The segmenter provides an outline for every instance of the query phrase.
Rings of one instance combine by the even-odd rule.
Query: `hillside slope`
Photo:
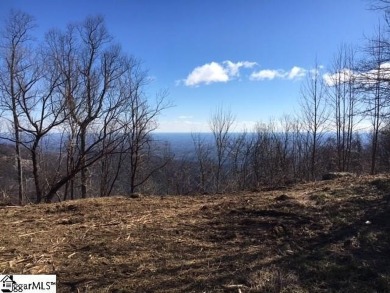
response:
[[[57,274],[58,292],[323,292],[327,291],[348,292],[390,292],[390,208],[388,201],[390,190],[390,178],[382,177],[347,178],[300,185],[287,190],[224,195],[183,197],[143,197],[134,199],[118,197],[80,200],[54,204],[45,204],[20,207],[0,207],[2,222],[0,237],[0,271],[4,274]]]

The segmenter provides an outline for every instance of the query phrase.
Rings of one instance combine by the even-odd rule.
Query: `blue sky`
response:
[[[34,16],[38,24],[37,35],[41,36],[49,29],[55,27],[63,28],[67,23],[80,21],[89,15],[100,14],[104,16],[109,30],[125,51],[141,60],[153,80],[147,89],[151,96],[161,89],[169,90],[169,99],[175,106],[165,111],[159,118],[159,131],[168,132],[208,131],[208,121],[212,112],[219,106],[229,108],[236,117],[238,132],[245,124],[250,130],[256,121],[266,122],[270,119],[280,117],[284,114],[292,114],[297,111],[301,84],[308,70],[312,69],[316,59],[318,64],[324,66],[324,73],[342,42],[358,47],[364,44],[365,36],[370,36],[381,18],[379,12],[367,10],[370,0],[209,0],[111,0],[0,0],[0,18],[4,19],[11,8],[20,9]]]

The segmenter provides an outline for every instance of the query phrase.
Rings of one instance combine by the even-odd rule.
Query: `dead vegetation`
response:
[[[257,192],[241,194],[182,197],[144,197],[130,198],[118,197],[80,200],[54,204],[44,204],[21,207],[1,206],[0,211],[3,219],[0,236],[0,271],[4,274],[57,274],[59,292],[390,292],[390,208],[388,202],[390,191],[390,178],[384,177],[340,178],[330,181],[304,184],[282,191]]]

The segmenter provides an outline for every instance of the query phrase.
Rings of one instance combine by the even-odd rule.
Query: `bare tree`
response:
[[[65,107],[60,117],[66,120],[60,125],[68,134],[69,139],[66,144],[67,154],[67,163],[66,172],[59,175],[50,187],[45,196],[48,202],[65,185],[65,198],[69,189],[73,199],[74,185],[74,180],[80,173],[80,194],[83,198],[87,196],[88,179],[91,175],[88,170],[97,162],[101,162],[102,180],[108,179],[102,175],[107,174],[107,162],[114,156],[120,155],[127,150],[124,144],[128,140],[127,132],[130,126],[129,118],[138,115],[145,117],[146,102],[134,105],[134,96],[138,96],[138,102],[144,79],[138,80],[134,73],[138,71],[139,63],[134,58],[124,55],[119,46],[112,41],[112,37],[108,34],[102,17],[89,17],[79,25],[69,25],[65,31],[54,30],[48,33],[46,39],[47,53],[47,61],[52,67],[54,72],[59,73],[59,82],[56,92]],[[109,194],[118,176],[114,176],[109,182],[101,182],[100,193],[105,195]],[[157,113],[162,110],[162,101],[157,107]],[[148,127],[155,116],[147,121]],[[116,172],[120,170],[117,165]]]
[[[328,95],[327,95],[333,114],[332,124],[335,129],[336,133],[337,165],[338,171],[348,171],[351,159],[353,135],[358,121],[357,117],[358,107],[358,92],[356,88],[356,77],[354,56],[354,52],[352,48],[345,45],[342,45],[334,59],[331,73],[327,75]]]
[[[227,186],[228,186],[230,190],[244,190],[246,185],[248,182],[248,178],[250,166],[249,162],[250,158],[250,150],[252,146],[252,141],[249,136],[245,128],[241,133],[236,133],[230,138],[229,149],[229,156],[228,177],[229,177]]]
[[[31,33],[35,25],[34,19],[29,15],[20,11],[11,11],[9,16],[4,25],[1,35],[0,72],[1,107],[6,113],[6,118],[10,121],[13,134],[13,138],[8,138],[15,143],[15,152],[18,177],[19,192],[19,203],[22,204],[24,192],[23,189],[23,176],[21,150],[21,134],[18,103],[22,95],[31,88],[32,83],[36,81],[33,72],[33,55],[31,49],[32,38]]]
[[[154,166],[148,170],[140,168],[147,166],[146,165],[151,156],[151,144],[152,138],[151,134],[157,127],[157,117],[165,108],[172,106],[166,100],[167,92],[163,91],[157,95],[154,105],[150,105],[147,100],[142,91],[142,79],[129,79],[127,87],[128,110],[124,120],[126,137],[127,150],[130,162],[129,167],[129,189],[130,193],[134,193],[138,187],[142,185],[156,172],[167,164],[169,160],[166,160]]]
[[[36,202],[39,203],[42,199],[42,187],[39,154],[41,140],[52,130],[63,123],[67,117],[64,114],[65,104],[63,100],[56,94],[56,90],[59,83],[59,75],[44,63],[41,58],[36,58],[35,63],[35,69],[28,81],[23,78],[18,79],[21,90],[21,94],[18,102],[18,106],[20,110],[19,117],[20,119],[19,128],[26,136],[22,143],[25,148],[29,150],[32,162],[36,197]]]
[[[94,122],[103,118],[102,122],[106,123],[105,118],[112,118],[110,112],[114,111],[121,106],[122,101],[116,99],[116,97],[110,95],[115,83],[118,79],[128,68],[118,46],[105,47],[106,44],[111,42],[111,37],[107,31],[102,17],[94,17],[92,18],[87,18],[78,29],[80,35],[81,49],[79,54],[80,60],[79,66],[81,89],[81,95],[78,97],[70,97],[68,104],[69,114],[79,127],[79,142],[81,166],[81,197],[85,198],[87,194],[87,166],[86,168],[88,141],[88,131]]]
[[[251,158],[253,171],[255,175],[255,183],[257,188],[260,185],[265,185],[274,187],[278,186],[284,182],[285,173],[288,173],[287,154],[288,135],[285,136],[277,127],[275,121],[271,120],[268,124],[264,123],[258,123],[255,128],[255,134]]]
[[[98,16],[88,18],[79,25],[70,25],[65,32],[53,31],[48,34],[48,46],[51,51],[49,55],[60,74],[61,85],[59,91],[65,103],[65,114],[68,118],[67,123],[70,130],[68,152],[69,160],[67,177],[71,180],[80,171],[81,197],[85,198],[87,194],[88,166],[95,162],[111,148],[115,149],[122,138],[117,137],[104,146],[108,148],[104,150],[98,150],[109,135],[114,134],[125,127],[118,122],[118,117],[124,111],[127,97],[119,90],[120,80],[128,70],[135,66],[135,61],[131,58],[126,57],[121,51],[120,47],[112,42],[112,38],[107,31],[103,18]]]
[[[76,25],[68,25],[65,31],[53,30],[49,31],[46,35],[46,42],[45,55],[47,56],[46,63],[51,68],[50,72],[58,72],[60,75],[60,85],[57,89],[58,94],[65,103],[65,106],[68,107],[70,101],[75,97],[79,96],[81,87],[80,78],[80,73],[78,69],[77,54],[78,42]],[[76,144],[77,132],[78,127],[76,121],[69,115],[69,111],[63,113],[67,118],[62,126],[63,136],[65,140],[61,139],[61,144],[64,144],[64,150],[66,150],[66,173],[70,175],[75,167],[76,153],[77,148]],[[75,186],[75,177],[71,177],[65,184],[64,199],[67,199],[69,192],[71,199],[74,199]]]
[[[311,179],[315,179],[317,170],[317,152],[326,128],[329,116],[327,110],[324,92],[324,85],[323,80],[320,74],[320,68],[317,63],[314,68],[315,69],[310,70],[303,84],[301,91],[301,97],[302,115],[305,126],[310,136],[310,147],[311,151],[310,166],[310,173]]]
[[[379,26],[377,35],[369,41],[365,49],[367,56],[360,65],[360,69],[358,81],[359,83],[359,88],[362,93],[362,99],[366,107],[363,113],[371,119],[372,126],[371,149],[371,160],[370,173],[375,175],[376,169],[377,157],[380,131],[383,125],[384,120],[388,115],[388,109],[390,101],[390,95],[388,86],[390,79],[389,77],[390,71],[387,65],[390,58],[389,51],[390,47],[384,36],[380,27]]]
[[[390,26],[390,1],[388,0],[371,0],[371,6],[368,8],[372,8],[370,9],[375,10],[382,11],[383,13],[384,18],[388,26]]]
[[[208,193],[209,189],[210,176],[212,176],[211,168],[212,164],[211,151],[211,147],[202,134],[198,133],[192,133],[192,139],[193,141],[195,154],[199,169],[199,177],[197,190],[198,188],[201,193]]]
[[[216,156],[216,164],[215,179],[216,191],[217,193],[221,191],[221,181],[223,174],[223,169],[229,155],[229,150],[230,132],[235,120],[234,116],[229,109],[226,110],[220,105],[212,115],[209,121],[209,125],[211,130],[213,134],[215,144]]]
[[[291,138],[291,152],[292,170],[293,178],[296,180],[301,180],[309,178],[310,171],[310,166],[309,161],[310,153],[309,134],[305,128],[304,121],[298,117],[292,119],[290,128],[291,130],[290,134]]]
[[[110,196],[114,189],[114,187],[120,175],[120,173],[124,171],[124,162],[127,158],[127,153],[125,141],[123,141],[120,147],[113,153],[105,153],[99,161],[98,168],[98,181],[99,190],[98,190],[100,197],[105,197]],[[105,144],[113,139],[111,137],[107,137],[102,143],[102,149],[105,149]]]
[[[156,95],[156,98],[152,104],[148,99],[144,92],[144,88],[148,81],[146,72],[142,71],[138,62],[136,62],[123,73],[118,84],[118,88],[124,102],[123,108],[120,114],[117,118],[117,123],[121,126],[122,130],[118,135],[123,136],[123,141],[115,155],[117,158],[115,168],[113,165],[112,156],[105,156],[103,161],[101,161],[101,195],[111,193],[114,184],[119,177],[119,173],[128,171],[129,192],[134,193],[138,187],[142,185],[156,172],[167,164],[169,160],[164,160],[159,163],[154,165],[149,161],[152,157],[153,140],[152,133],[157,127],[157,118],[163,110],[172,105],[167,101],[168,91],[162,91]],[[113,167],[111,171],[114,176],[109,180],[108,168]],[[113,138],[108,136],[104,143],[109,141]],[[129,162],[127,166],[124,162]],[[102,190],[107,190],[103,193],[102,194]]]

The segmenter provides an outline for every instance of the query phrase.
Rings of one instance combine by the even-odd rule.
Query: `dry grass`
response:
[[[390,179],[386,177],[365,177],[361,178],[341,178],[336,180],[299,185],[289,190],[225,195],[184,197],[150,197],[131,199],[120,197],[80,200],[54,204],[46,204],[21,207],[0,207],[3,220],[0,237],[0,271],[4,274],[57,274],[58,292],[334,292],[390,292],[390,210],[387,200],[390,193]]]

